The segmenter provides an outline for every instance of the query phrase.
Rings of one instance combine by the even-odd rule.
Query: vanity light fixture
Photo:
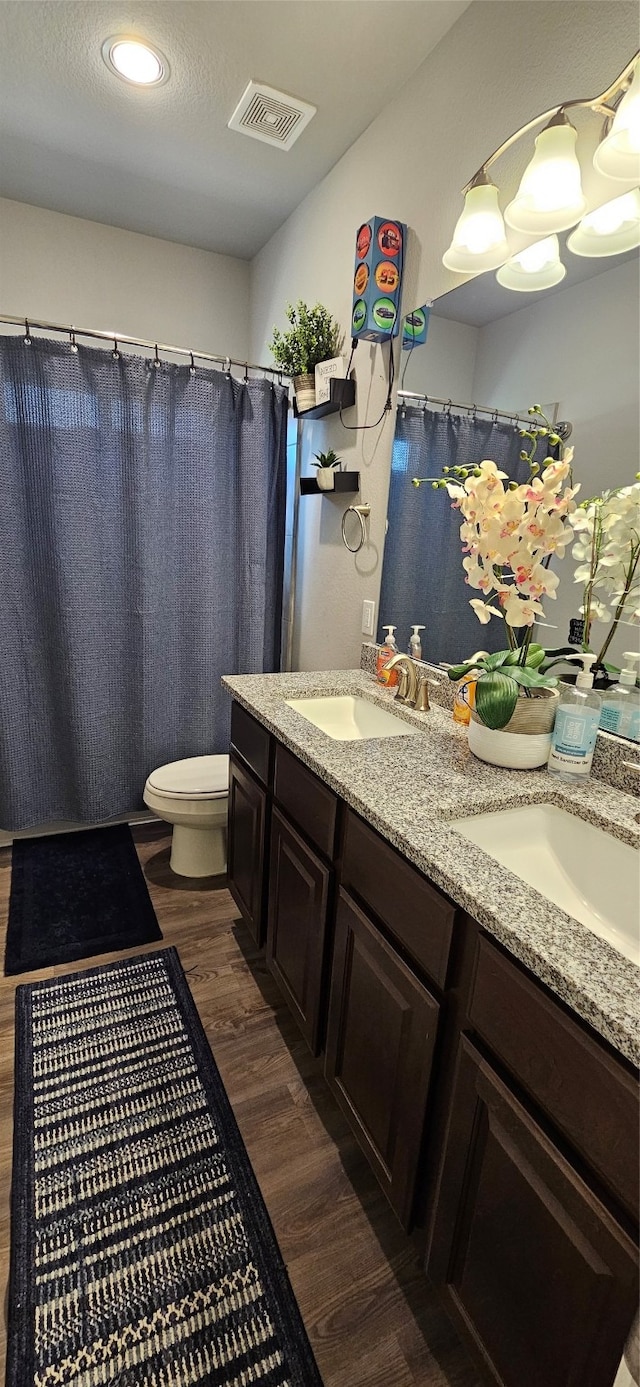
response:
[[[586,210],[587,204],[582,191],[580,166],[575,151],[577,132],[561,109],[535,139],[535,152],[523,175],[517,195],[505,210],[505,220],[510,227],[521,232],[548,234],[572,227]]]
[[[640,246],[640,188],[619,196],[587,214],[567,240],[568,249],[577,255],[585,257],[604,257],[621,253]]]
[[[466,202],[455,229],[452,243],[442,258],[446,267],[460,273],[471,274],[497,268],[509,259],[508,229],[543,239],[575,225],[583,217],[588,205],[583,193],[580,164],[576,152],[576,131],[567,114],[568,110],[582,108],[605,120],[604,138],[593,160],[598,171],[609,174],[615,168],[627,170],[612,175],[623,180],[640,179],[640,173],[634,174],[631,157],[640,158],[640,56],[637,52],[612,84],[598,97],[567,101],[536,116],[506,139],[487,159],[462,191]],[[490,167],[516,142],[543,125],[535,140],[535,151],[523,174],[517,194],[507,206],[503,220],[498,201],[498,191],[489,174]]]
[[[170,70],[168,62],[158,49],[139,39],[123,35],[117,35],[106,39],[102,45],[102,56],[108,68],[123,80],[133,85],[147,86],[157,86],[165,83],[168,79]]]
[[[595,151],[593,162],[596,170],[608,177],[620,180],[640,179],[640,61],[636,61],[631,82],[616,111],[610,130]]]
[[[549,288],[561,282],[566,274],[566,268],[560,259],[558,236],[554,234],[529,246],[506,262],[497,272],[496,279],[503,287],[520,292],[530,292]]]
[[[493,269],[502,264],[509,252],[503,218],[498,203],[498,190],[482,170],[476,177],[466,193],[464,208],[455,228],[452,243],[442,260],[446,267],[459,272],[474,272]]]

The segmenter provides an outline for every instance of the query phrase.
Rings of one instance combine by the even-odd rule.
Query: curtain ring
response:
[[[449,416],[451,412],[452,404],[452,400],[453,399],[449,398],[444,407],[444,412]]]
[[[475,423],[477,422],[477,405],[473,402],[472,409],[472,422]]]
[[[195,376],[196,372],[196,369],[194,361],[194,356],[192,352],[190,352],[190,361],[189,372],[191,376]]]
[[[23,345],[28,346],[32,346],[32,337],[31,339],[29,324],[28,319],[25,318],[25,336],[23,340]]]
[[[367,537],[366,533],[365,518],[369,516],[370,512],[370,505],[364,505],[362,506],[349,506],[343,514],[341,526],[342,539],[345,546],[349,552],[355,554],[359,552],[366,543]],[[360,527],[360,538],[355,547],[351,546],[348,542],[346,535],[346,521],[349,513],[353,513],[357,515]]]
[[[245,384],[248,383],[248,364],[249,363],[245,362],[244,371],[244,380]]]
[[[159,345],[155,344],[155,355],[152,364],[154,369],[158,370],[161,366],[161,362],[158,353],[158,346]]]
[[[497,407],[494,411],[492,418],[492,422],[494,426],[496,426],[498,422],[498,411]]]
[[[72,327],[70,330],[70,349],[72,353],[77,354],[78,352],[78,347],[75,338],[75,332]]]
[[[121,356],[118,347],[117,339],[114,335],[114,347],[112,353],[112,359],[116,362],[120,360]]]
[[[229,357],[227,356],[224,362],[224,372],[229,379],[230,375],[231,362]]]

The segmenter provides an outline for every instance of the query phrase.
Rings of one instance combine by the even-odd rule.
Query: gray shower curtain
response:
[[[524,482],[530,473],[519,457],[523,444],[515,425],[401,405],[397,416],[388,507],[388,530],[385,546],[379,615],[381,639],[382,624],[395,623],[399,649],[406,649],[412,624],[425,624],[422,640],[423,658],[436,662],[458,663],[480,647],[493,651],[504,648],[504,624],[496,620],[482,626],[469,606],[469,598],[482,596],[466,584],[459,533],[461,518],[458,510],[452,510],[447,493],[424,486],[417,490],[412,486],[412,477],[441,477],[443,466],[464,466],[490,458],[515,481]]]
[[[17,829],[58,820],[95,822],[139,808],[145,779],[152,768],[172,759],[227,750],[230,700],[220,687],[220,675],[279,669],[286,470],[287,392],[265,380],[236,381],[219,372],[165,364],[156,368],[144,358],[81,347],[74,354],[67,343],[0,337],[0,828]]]

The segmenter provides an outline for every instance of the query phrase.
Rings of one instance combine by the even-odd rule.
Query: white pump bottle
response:
[[[560,696],[553,733],[548,763],[549,772],[569,781],[583,781],[589,776],[601,713],[601,697],[593,689],[593,675],[591,667],[597,657],[589,652],[579,656],[583,663],[583,668],[578,674],[575,687],[570,685],[561,686]]]

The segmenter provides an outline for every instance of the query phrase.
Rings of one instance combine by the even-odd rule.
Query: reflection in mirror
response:
[[[468,602],[481,595],[465,585],[457,510],[452,510],[446,491],[412,487],[412,477],[439,477],[444,466],[468,465],[490,457],[518,483],[527,479],[528,469],[519,457],[523,444],[518,429],[527,425],[527,408],[537,402],[553,422],[570,421],[574,450],[574,482],[581,484],[580,500],[634,482],[639,454],[638,251],[601,259],[572,256],[560,236],[560,256],[568,271],[557,286],[524,294],[502,286],[492,272],[477,276],[432,303],[425,344],[403,352],[379,614],[380,624],[394,622],[399,650],[407,647],[412,623],[424,623],[423,658],[457,664],[478,648],[497,650],[505,645],[501,621],[480,626]],[[577,616],[583,592],[574,581],[575,562],[568,549],[564,559],[551,561],[560,579],[556,601],[545,600],[545,617],[537,629],[537,638],[548,648],[567,645],[570,619]],[[622,651],[637,645],[637,631],[622,624],[607,655],[618,666]],[[596,650],[608,627],[594,623],[591,646]]]

